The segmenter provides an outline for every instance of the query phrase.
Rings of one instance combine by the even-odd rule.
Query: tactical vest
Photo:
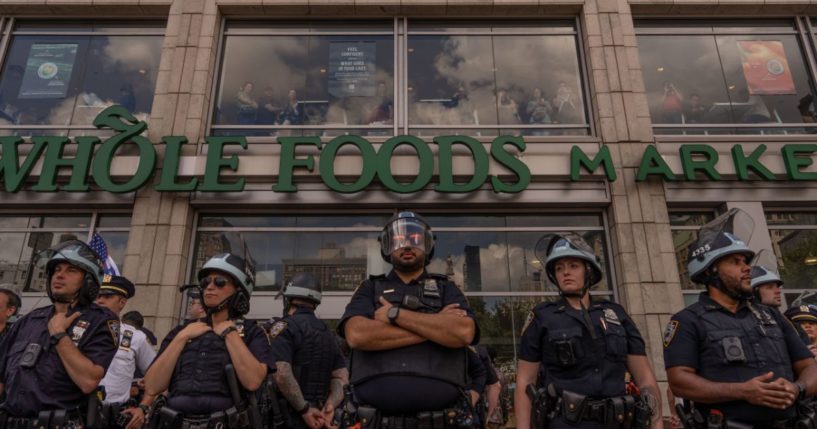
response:
[[[334,336],[324,325],[322,329],[315,329],[307,319],[308,315],[301,317],[297,315],[287,318],[301,330],[304,341],[296,350],[293,359],[293,367],[294,375],[301,389],[305,400],[313,404],[323,404],[328,395],[335,354],[331,353],[336,347]]]
[[[422,343],[391,350],[375,351],[352,350],[350,382],[354,385],[362,383],[374,377],[385,375],[403,375],[424,377],[444,381],[459,387],[465,387],[467,378],[467,357],[465,348],[449,348],[430,341],[426,341]],[[448,282],[446,277],[432,274],[420,285],[406,285],[388,280],[383,276],[370,277],[370,281],[374,282],[374,302],[378,302],[380,295],[393,304],[406,308],[416,307],[412,311],[432,314],[440,312],[443,307],[440,283]],[[407,301],[406,296],[411,296]]]
[[[740,318],[725,313],[719,309],[708,309],[703,305],[697,303],[689,307],[703,322],[706,336],[702,338],[701,364],[698,371],[700,376],[710,380],[739,382],[746,380],[746,367],[755,373],[752,377],[771,371],[777,376],[781,376],[790,381],[795,380],[790,357],[782,329],[766,306],[753,304],[753,314]]]
[[[174,373],[170,386],[170,396],[213,396],[230,397],[230,392],[224,367],[231,362],[225,340],[211,330],[187,343],[177,361]],[[242,335],[245,327],[244,322],[238,319],[235,323]]]

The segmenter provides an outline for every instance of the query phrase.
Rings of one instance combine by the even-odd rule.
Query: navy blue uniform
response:
[[[385,412],[396,414],[439,410],[449,406],[461,397],[460,387],[454,384],[445,377],[461,376],[465,374],[434,374],[426,376],[394,374],[386,374],[373,377],[355,383],[355,356],[353,353],[351,378],[358,398],[361,402],[375,407]],[[406,285],[393,270],[387,276],[364,281],[354,294],[344,313],[338,328],[339,334],[345,338],[344,332],[346,321],[355,316],[361,316],[373,319],[375,311],[380,307],[379,296],[394,304],[400,304],[406,294],[418,296],[432,290],[439,295],[434,299],[428,299],[440,307],[435,312],[448,305],[456,303],[473,319],[476,329],[472,344],[477,344],[479,340],[479,330],[474,314],[459,288],[443,276],[428,274],[426,271]],[[443,355],[452,350],[433,343],[427,342],[394,350],[375,352],[379,354],[394,353],[398,356],[406,356],[414,350],[422,347],[429,348],[424,353],[434,354],[442,360],[458,358],[453,356]],[[464,370],[465,353],[459,355]]]
[[[44,410],[71,410],[81,406],[87,396],[71,379],[61,361],[56,348],[50,344],[50,335],[48,331],[48,322],[54,313],[54,305],[33,310],[14,324],[0,347],[0,381],[4,384],[7,400],[4,405],[10,414],[19,417],[37,417],[38,412]],[[92,304],[86,307],[77,307],[69,309],[67,317],[76,312],[82,313],[67,330],[69,337],[84,356],[106,371],[117,351],[119,334],[119,320],[110,310]],[[35,365],[30,368],[22,368],[19,363],[27,347],[33,343],[40,344],[41,351]]]
[[[225,410],[233,406],[224,366],[232,362],[224,340],[212,330],[189,341],[181,353],[170,381],[168,406],[187,415],[202,415]],[[238,330],[249,350],[258,361],[274,368],[270,350],[269,340],[265,332],[253,321],[236,321]],[[164,340],[157,356],[161,355],[176,335],[192,321],[188,321],[173,329]]]
[[[701,293],[698,301],[673,316],[664,334],[664,358],[667,369],[679,366],[692,368],[699,376],[714,382],[742,382],[771,371],[777,376],[794,382],[792,363],[813,357],[801,340],[792,325],[777,312],[764,305],[754,304],[755,314],[745,301],[740,303],[736,313],[732,313],[710,298],[707,293]],[[710,409],[719,409],[726,418],[762,426],[793,417],[795,411],[793,406],[786,410],[779,410],[751,404],[744,401],[732,401],[713,405],[695,404],[703,415],[707,417]],[[743,351],[738,352],[737,343]]]

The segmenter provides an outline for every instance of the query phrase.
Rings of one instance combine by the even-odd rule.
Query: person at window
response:
[[[691,94],[685,107],[684,114],[685,123],[692,124],[705,122],[704,117],[709,110],[706,106],[702,104],[700,96],[697,94]]]
[[[675,124],[683,123],[683,96],[673,83],[666,81],[663,84],[663,89],[660,107],[660,123]]]
[[[750,95],[745,88],[741,93],[740,99],[746,99],[745,105],[748,106],[740,121],[747,124],[755,124],[772,122],[771,117],[771,113],[762,96],[756,95]]]
[[[14,319],[18,313],[21,306],[21,300],[18,294],[11,289],[10,287],[0,287],[0,343],[8,332],[13,323]],[[10,285],[3,285],[6,286],[12,286]]]
[[[241,125],[249,125],[255,123],[258,109],[258,103],[253,97],[252,92],[253,94],[254,85],[250,82],[245,82],[237,93],[236,98],[238,113],[238,123]]]
[[[259,98],[258,103],[259,107],[257,115],[257,123],[260,125],[272,125],[276,123],[276,117],[279,109],[275,104],[273,97],[274,93],[273,86],[268,85],[264,88],[263,95]]]
[[[469,95],[464,85],[459,85],[457,89],[450,99],[441,103],[445,109],[445,119],[440,123],[455,124],[472,124],[477,123],[476,113],[470,100]],[[439,123],[435,121],[434,123]]]
[[[119,93],[116,103],[126,108],[130,113],[135,113],[136,105],[136,101],[134,92],[132,84],[128,83],[125,83],[120,86]]]
[[[345,360],[337,344],[336,337],[315,314],[316,307],[321,304],[322,290],[316,279],[309,273],[296,273],[279,294],[284,298],[284,318],[275,318],[269,329],[272,351],[277,370],[274,376],[277,387],[288,405],[283,409],[291,429],[303,429],[332,426],[335,410],[344,398],[343,388],[348,382],[348,373]]]
[[[573,91],[574,90],[563,81],[560,81],[553,102],[554,116],[554,122],[565,124],[580,123],[582,120],[581,112],[579,111],[580,103]]]
[[[104,274],[102,261],[88,245],[78,240],[68,240],[38,255],[40,260],[45,261],[46,293],[53,304],[33,310],[14,323],[0,346],[0,393],[9,393],[2,405],[6,427],[82,427],[86,416],[88,395],[95,392],[117,351],[119,335],[119,319],[111,311],[94,304]]]
[[[752,220],[740,209],[733,209],[701,227],[696,242],[690,246],[687,266],[691,280],[706,287],[706,291],[701,293],[698,301],[672,316],[664,332],[664,358],[670,387],[676,395],[694,403],[693,407],[705,420],[720,419],[726,427],[732,427],[731,422],[742,423],[757,428],[791,427],[797,415],[795,402],[817,394],[817,363],[792,326],[779,312],[752,300],[750,263],[755,254],[737,234],[751,233]]]
[[[391,98],[388,94],[387,88],[385,82],[378,82],[376,93],[374,100],[375,107],[374,107],[369,115],[368,122],[370,124],[391,124],[393,120],[393,102]]]
[[[142,427],[149,413],[154,397],[149,395],[144,395],[141,402],[132,406],[126,406],[131,398],[131,387],[137,371],[145,373],[157,354],[148,342],[146,335],[134,326],[122,321],[120,327],[119,348],[113,360],[100,384],[105,390],[105,398],[103,402],[103,416],[107,417],[111,423],[109,427],[113,429],[134,429]],[[117,315],[121,313],[130,298],[135,295],[135,285],[125,277],[105,275],[96,302],[99,306],[107,308]],[[127,423],[123,425],[114,424],[120,415],[127,416]]]
[[[279,118],[279,125],[303,125],[308,120],[305,111],[305,105],[299,101],[297,93],[295,89],[290,89],[288,93],[288,101],[281,111]]]
[[[254,321],[244,319],[244,315],[249,312],[250,297],[254,284],[254,271],[241,257],[226,253],[211,257],[198,272],[199,286],[207,315],[206,320],[189,321],[173,329],[164,340],[157,357],[144,377],[146,394],[157,395],[168,390],[167,403],[157,416],[160,427],[175,429],[198,427],[248,428],[250,419],[260,411],[249,406],[249,395],[261,386],[268,372],[274,370],[268,336]],[[242,422],[234,426],[233,421]]]
[[[817,122],[817,116],[813,110],[813,97],[810,93],[800,99],[797,107],[801,117],[802,123],[813,123]],[[815,128],[811,128],[807,131],[811,133],[815,132]]]
[[[540,239],[535,252],[551,282],[559,288],[560,300],[539,304],[531,311],[522,329],[517,370],[515,401],[517,428],[571,428],[596,429],[627,426],[605,425],[605,416],[617,414],[632,415],[630,422],[633,428],[662,428],[661,394],[646,354],[646,346],[636,325],[620,304],[592,298],[590,289],[601,282],[603,273],[599,260],[589,245],[577,234],[550,234]],[[627,395],[625,375],[628,371],[640,391],[640,396]],[[532,401],[527,392],[530,385],[544,387],[547,392]],[[550,422],[540,421],[538,416],[554,416]]]
[[[496,106],[498,114],[498,120],[500,125],[504,125],[517,124],[521,123],[518,112],[519,108],[515,100],[512,99],[505,89],[501,89],[497,91],[496,98]]]
[[[478,343],[479,333],[474,314],[460,289],[444,275],[427,273],[426,268],[433,256],[435,236],[426,222],[414,212],[402,211],[390,219],[380,233],[381,257],[394,267],[387,275],[373,275],[357,288],[340,321],[337,332],[346,339],[352,349],[350,383],[359,402],[358,413],[371,414],[379,429],[418,427],[420,423],[442,427],[447,409],[464,418],[469,412],[469,397],[465,394],[467,346]]]
[[[544,94],[541,88],[535,88],[533,91],[533,96],[528,102],[526,108],[526,113],[528,117],[528,124],[551,124],[551,115],[553,112],[553,106]]]

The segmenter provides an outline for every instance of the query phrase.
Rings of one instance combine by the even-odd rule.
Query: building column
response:
[[[635,321],[647,344],[647,352],[659,381],[666,381],[666,375],[663,365],[662,333],[671,315],[684,307],[679,276],[671,233],[663,183],[653,178],[637,183],[635,178],[642,154],[647,145],[654,144],[646,95],[641,74],[639,57],[631,12],[627,0],[586,0],[581,16],[585,49],[589,54],[589,78],[592,88],[595,125],[603,144],[610,149],[618,180],[610,182],[611,204],[608,210],[612,250],[620,301]]]
[[[220,20],[215,0],[173,0],[169,14],[147,138],[156,145],[159,158],[157,165],[161,166],[164,153],[161,137],[171,135],[186,136],[189,143],[183,147],[183,155],[192,156],[198,153],[198,146],[203,143],[210,99],[209,88],[215,69],[215,49]],[[125,258],[127,268],[124,274],[137,284],[137,295],[128,306],[128,310],[138,310],[146,315],[146,324],[161,338],[178,323],[183,298],[177,287],[186,281],[193,231],[194,211],[190,204],[190,193],[178,192],[159,192],[147,186],[138,192],[134,205],[128,245]],[[154,176],[154,186],[162,173],[157,169]]]

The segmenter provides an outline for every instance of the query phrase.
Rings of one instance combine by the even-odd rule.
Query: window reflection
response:
[[[779,273],[785,284],[786,290],[799,289],[817,289],[815,282],[817,278],[817,230],[793,229],[771,229],[770,233],[774,252],[777,258]]]
[[[773,134],[815,132],[811,129],[799,127],[762,127],[757,124],[798,124],[815,122],[814,91],[797,36],[792,34],[725,35],[711,34],[712,27],[699,27],[708,35],[672,35],[644,34],[651,30],[645,27],[638,37],[639,51],[653,124],[659,125],[656,132],[660,134],[749,133]],[[695,126],[703,124],[735,124],[737,127],[719,127]],[[735,29],[731,27],[714,27],[715,32]],[[672,127],[673,123],[689,127]],[[779,27],[780,32],[791,30]]]
[[[110,105],[121,104],[132,112],[140,119],[147,120],[152,105],[161,52],[162,37],[159,32],[137,36],[108,35],[101,33],[90,33],[90,26],[83,26],[76,31],[88,31],[89,35],[13,35],[0,80],[0,125],[13,126],[58,125],[75,125],[90,126],[96,115]],[[30,128],[21,130],[27,135],[60,134],[65,135],[65,130],[45,130]],[[3,134],[19,134],[19,131],[5,130]]]
[[[256,35],[229,33],[225,38],[224,52],[217,105],[213,121],[217,125],[240,125],[242,130],[254,128],[251,135],[341,135],[343,128],[352,125],[390,128],[394,120],[393,37],[389,35],[355,35],[351,33],[347,35]],[[297,130],[297,126],[325,126],[326,130]],[[383,135],[383,131],[372,131],[376,135]],[[319,25],[307,29],[318,30]]]

